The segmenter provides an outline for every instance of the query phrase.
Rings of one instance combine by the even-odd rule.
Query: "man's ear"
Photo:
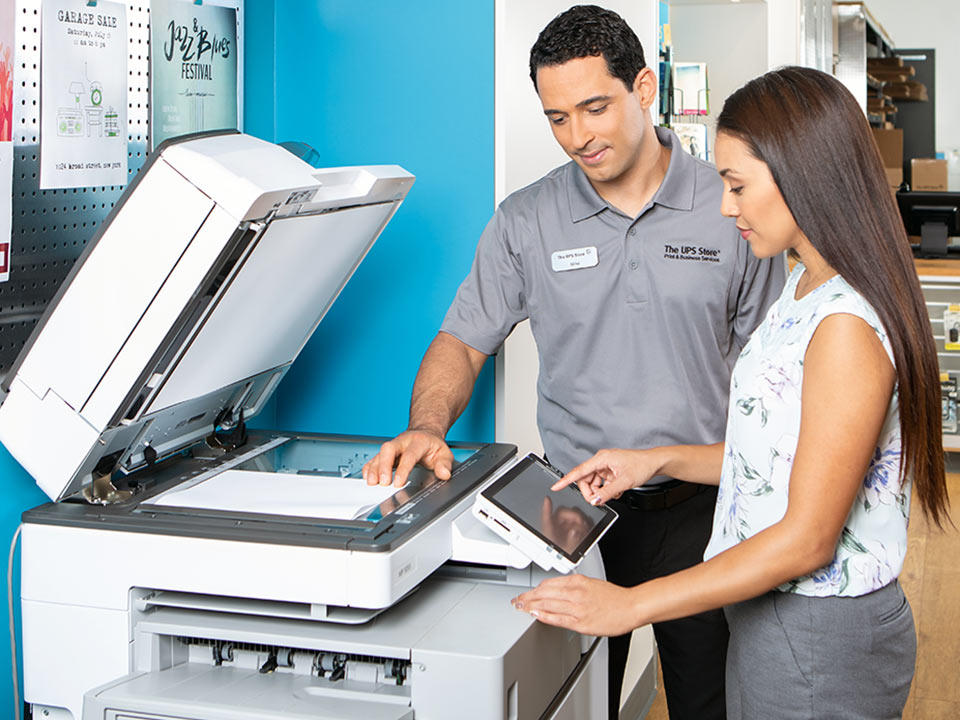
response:
[[[653,105],[658,89],[658,77],[648,65],[638,72],[633,85],[632,91],[638,94],[642,106],[644,110],[649,109]]]

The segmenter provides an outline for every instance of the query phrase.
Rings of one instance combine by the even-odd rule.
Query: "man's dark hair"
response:
[[[540,67],[562,64],[577,58],[602,56],[611,75],[619,79],[631,90],[638,73],[646,66],[642,45],[634,32],[617,13],[594,5],[579,5],[571,8],[554,18],[541,32],[530,53],[530,75],[536,89],[537,85],[536,73]]]

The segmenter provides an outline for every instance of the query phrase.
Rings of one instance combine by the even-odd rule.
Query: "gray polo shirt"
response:
[[[672,149],[669,167],[660,188],[635,219],[604,202],[575,163],[568,163],[505,199],[482,234],[471,271],[459,289],[440,329],[483,353],[494,354],[517,323],[529,317],[539,353],[538,424],[546,454],[554,465],[566,472],[603,447],[632,448],[684,443],[711,443],[723,440],[731,369],[743,345],[785,285],[784,260],[756,260],[731,219],[720,216],[722,183],[713,167],[685,153],[673,132],[657,127],[659,141]]]

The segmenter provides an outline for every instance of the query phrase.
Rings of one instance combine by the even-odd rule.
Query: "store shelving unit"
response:
[[[938,359],[941,371],[960,378],[960,351],[945,350],[945,336],[943,324],[943,313],[948,305],[960,303],[960,261],[952,260],[932,260],[916,259],[915,263],[926,303],[931,326],[937,349]],[[945,433],[943,437],[944,450],[951,452],[960,452],[960,434]]]
[[[867,58],[883,58],[893,56],[895,48],[887,33],[862,2],[834,2],[833,7],[834,37],[834,74],[853,94],[873,124],[882,125],[884,114],[868,114],[868,94],[875,96],[882,91],[882,83],[876,78],[868,78]]]

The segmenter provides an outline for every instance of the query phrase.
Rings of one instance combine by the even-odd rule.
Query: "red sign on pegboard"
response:
[[[10,242],[0,242],[0,281],[9,279],[9,266],[10,246]]]

